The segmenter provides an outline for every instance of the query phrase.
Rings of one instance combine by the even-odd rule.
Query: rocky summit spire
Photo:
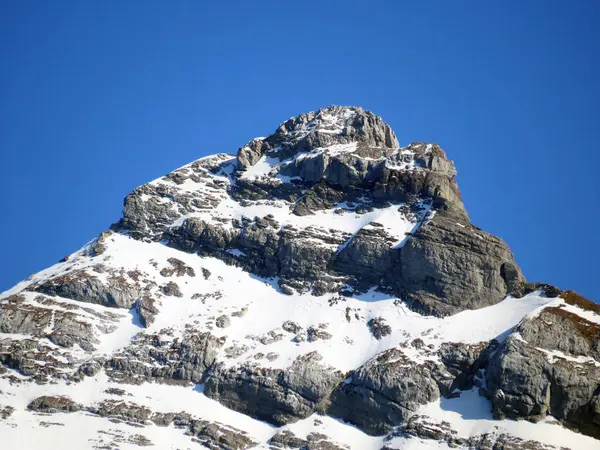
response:
[[[287,120],[268,137],[251,140],[236,153],[207,156],[134,190],[125,200],[123,218],[91,243],[50,268],[28,278],[0,296],[0,448],[34,450],[45,440],[63,448],[116,448],[123,445],[187,448],[197,445],[220,450],[266,449],[392,449],[456,447],[467,448],[597,449],[600,436],[600,307],[572,292],[526,282],[506,243],[471,224],[462,202],[453,163],[436,143],[412,143],[401,148],[392,129],[379,117],[359,107],[332,106]],[[515,423],[504,418],[528,420]]]
[[[266,138],[256,138],[237,151],[237,170],[243,172],[241,179],[252,180],[252,184],[268,184],[272,188],[277,184],[291,182],[319,183],[323,181],[332,186],[367,189],[374,198],[383,201],[405,201],[410,197],[417,196],[440,199],[451,203],[454,208],[465,212],[455,179],[456,171],[453,164],[440,147],[434,144],[414,143],[401,149],[394,132],[382,118],[359,107],[332,106],[292,118],[280,125],[276,131]]]
[[[238,167],[243,170],[254,165],[260,158],[264,154],[286,159],[302,152],[310,151],[316,148],[326,148],[336,144],[350,144],[357,143],[362,147],[379,149],[378,154],[400,148],[392,128],[378,116],[357,106],[330,106],[321,109],[294,117],[281,124],[275,132],[265,139],[255,139],[238,151]]]

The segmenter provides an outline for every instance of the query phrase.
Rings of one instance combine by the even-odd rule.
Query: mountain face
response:
[[[600,449],[600,306],[571,291],[564,292],[548,284],[527,284],[506,243],[471,224],[459,193],[454,165],[437,144],[415,143],[401,148],[393,130],[381,118],[361,108],[332,106],[287,120],[268,137],[253,139],[234,155],[218,154],[198,160],[136,189],[125,199],[123,217],[84,248],[0,295],[0,445],[1,449],[73,448],[122,449],[149,446],[160,449],[202,448],[236,450],[253,448],[327,450],[354,449]]]

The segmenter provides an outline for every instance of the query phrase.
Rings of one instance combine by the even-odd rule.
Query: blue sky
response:
[[[600,139],[600,2],[533,0],[523,2],[437,1],[415,2],[401,1],[209,2],[117,1],[93,2],[59,1],[0,2],[0,153],[2,208],[0,224],[0,292],[75,250],[119,219],[124,196],[137,186],[207,154],[235,151],[252,137],[267,135],[288,117],[331,104],[358,104],[380,115],[393,126],[402,146],[414,141],[438,142],[456,163],[463,197],[473,223],[507,241],[529,280],[550,282],[600,301],[597,279],[600,249],[598,200],[600,193],[598,144]]]

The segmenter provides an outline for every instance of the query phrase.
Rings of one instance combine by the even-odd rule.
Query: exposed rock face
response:
[[[551,307],[545,309],[535,318],[526,320],[517,327],[514,334],[505,341],[493,355],[487,368],[487,383],[496,417],[523,418],[536,421],[550,415],[571,423],[585,432],[600,437],[600,359],[598,355],[598,344],[600,337],[600,325],[586,320],[579,315],[562,308]]]
[[[0,317],[0,333],[23,334],[39,338],[45,338],[52,343],[61,347],[72,348],[75,344],[87,351],[94,350],[98,340],[93,331],[108,333],[114,328],[117,316],[109,312],[101,312],[85,307],[77,307],[43,295],[20,294],[11,296],[1,300],[2,313]]]
[[[442,344],[438,352],[441,361],[447,371],[454,378],[449,390],[453,391],[457,389],[465,390],[473,387],[474,381],[478,382],[481,377],[481,370],[484,370],[488,363],[491,355],[496,349],[498,345],[497,341],[493,340],[489,342],[474,344],[468,344],[448,342]]]
[[[76,403],[68,397],[63,397],[43,396],[35,399],[26,407],[30,410],[50,413],[61,412],[73,412],[82,410],[83,406]]]
[[[457,431],[452,429],[450,424],[444,422],[440,423],[433,422],[426,416],[413,415],[406,423],[386,436],[385,440],[389,442],[398,437],[424,439],[446,444],[449,448],[460,448],[484,450],[519,450],[523,449],[532,450],[558,450],[559,447],[545,444],[532,440],[525,440],[506,434],[486,433],[482,435],[478,434],[467,438],[459,436]],[[386,445],[382,450],[389,449]]]
[[[284,430],[272,437],[269,442],[269,447],[271,450],[282,449],[294,449],[317,450],[344,450],[349,447],[330,441],[328,436],[321,433],[310,432],[305,439],[298,437],[288,430]]]
[[[342,378],[342,374],[319,364],[320,355],[312,352],[299,358],[286,370],[243,368],[225,370],[217,368],[209,373],[204,389],[205,394],[230,408],[278,425],[283,425],[309,416],[315,411],[322,409],[322,404]]]
[[[191,331],[186,333],[181,341],[172,341],[162,340],[160,335],[146,335],[140,336],[130,345],[104,362],[108,376],[129,383],[141,383],[145,381],[154,381],[170,383],[201,383],[208,368],[214,364],[218,348],[223,345],[225,339],[220,339],[207,332],[200,333]]]
[[[371,434],[384,434],[391,430],[394,426],[403,422],[415,412],[420,406],[438,399],[441,393],[440,389],[447,394],[452,378],[441,365],[437,365],[429,361],[424,364],[414,364],[401,350],[393,349],[378,355],[356,371],[333,392],[328,413],[354,424]]]
[[[91,275],[86,272],[71,272],[71,273],[53,278],[39,285],[31,287],[36,291],[51,296],[57,296],[88,303],[100,304],[105,306],[123,308],[131,308],[141,293],[139,289],[122,277],[110,277],[107,283],[95,276]]]
[[[381,317],[377,317],[369,320],[367,323],[374,337],[379,340],[388,335],[391,334],[391,327],[385,323],[385,319]]]
[[[5,420],[9,417],[10,417],[13,412],[14,412],[14,408],[10,406],[4,406],[0,405],[0,419]]]
[[[533,346],[551,351],[556,350],[577,357],[589,357],[600,362],[600,325],[589,321],[572,312],[559,307],[550,307],[545,309],[533,320],[524,321],[516,330],[527,343]]]
[[[122,219],[84,248],[0,296],[0,435],[10,437],[23,418],[44,429],[79,422],[82,430],[93,430],[86,420],[112,424],[80,445],[102,447],[165,445],[157,427],[177,441],[172,447],[189,448],[193,442],[207,448],[240,450],[251,448],[333,450],[360,448],[403,449],[429,441],[452,447],[487,449],[554,449],[556,440],[579,449],[595,448],[600,432],[600,306],[574,293],[540,283],[527,284],[506,243],[471,224],[457,187],[455,166],[438,145],[417,142],[401,147],[389,124],[363,108],[332,106],[290,119],[265,138],[255,138],[233,154],[207,156],[140,187],[126,197]],[[504,418],[539,421],[553,433],[532,438],[519,427],[507,426]],[[463,394],[486,403],[476,417],[465,411]],[[448,404],[461,417],[458,429],[446,421]],[[68,417],[69,423],[51,422],[48,416]],[[552,419],[588,436],[567,430]]]
[[[284,160],[302,152],[309,152],[316,148],[328,147],[337,144],[360,143],[372,151],[367,153],[376,156],[381,156],[381,149],[398,149],[399,145],[395,135],[391,128],[379,117],[358,107],[344,107],[334,106],[306,114],[302,114],[283,123],[272,135],[265,139],[251,141],[249,144],[239,149],[238,154],[239,169],[245,170],[256,164],[263,155]],[[306,181],[320,181],[310,179]]]
[[[157,306],[157,300],[149,295],[145,295],[140,298],[136,304],[136,310],[140,317],[142,322],[146,327],[150,326],[154,322],[156,314],[158,314],[159,310]]]
[[[396,283],[398,290],[404,293],[404,297],[426,313],[448,315],[464,309],[476,309],[496,303],[505,297],[523,278],[511,252],[503,241],[482,231],[467,222],[460,224],[461,216],[448,211],[441,210],[427,225],[420,227],[401,249],[400,264],[394,268],[391,281]]]
[[[110,419],[112,423],[119,422],[124,422],[130,425],[141,427],[152,422],[161,427],[172,425],[179,428],[185,429],[187,434],[196,442],[207,448],[227,450],[242,450],[251,448],[257,445],[245,432],[217,422],[200,420],[187,413],[166,413],[154,412],[148,408],[134,403],[118,400],[107,400],[95,405],[86,406],[73,402],[69,397],[59,397],[43,396],[35,399],[28,405],[28,409],[49,414],[56,413],[73,413],[82,411]],[[142,435],[136,435],[137,438],[129,442],[142,446],[153,444]]]

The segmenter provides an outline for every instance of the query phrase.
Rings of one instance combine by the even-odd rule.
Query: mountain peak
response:
[[[399,148],[399,144],[391,127],[380,117],[358,106],[340,106],[334,105],[323,108],[291,118],[282,124],[274,134],[273,139],[276,146],[278,137],[285,142],[289,140],[297,142],[311,137],[308,141],[313,146],[325,146],[331,143],[345,143],[352,140],[376,147]]]
[[[382,118],[357,106],[330,106],[300,115],[284,122],[267,138],[255,138],[239,149],[236,157],[237,185],[252,189],[261,186],[272,194],[282,189],[290,191],[290,184],[308,186],[322,182],[347,191],[361,189],[375,193],[379,200],[404,201],[411,196],[422,196],[442,199],[462,214],[466,215],[455,179],[456,171],[453,164],[438,145],[430,143],[413,143],[401,149],[393,130]]]
[[[526,283],[506,243],[471,224],[460,198],[453,164],[437,144],[416,142],[400,148],[392,129],[381,118],[359,107],[330,106],[286,120],[268,137],[251,140],[236,153],[206,156],[136,189],[125,199],[123,218],[89,245],[0,295],[0,434],[4,448],[34,449],[44,440],[71,448],[121,448],[130,444],[185,448],[196,444],[221,450],[322,448],[382,450],[448,446],[466,448],[598,448],[598,442],[549,420],[539,426],[529,422],[551,417],[591,436],[600,437],[598,407],[600,309],[590,301],[547,285]],[[68,434],[55,425],[69,425]],[[529,421],[506,422],[504,417]]]
[[[298,115],[289,119],[280,125],[277,130],[266,138],[260,138],[252,140],[238,151],[238,167],[243,170],[255,164],[264,153],[283,159],[288,159],[298,154],[321,148],[326,148],[336,145],[344,145],[355,144],[363,148],[379,149],[379,153],[384,149],[388,153],[399,148],[398,140],[392,128],[380,117],[357,106],[328,106],[315,111]]]

